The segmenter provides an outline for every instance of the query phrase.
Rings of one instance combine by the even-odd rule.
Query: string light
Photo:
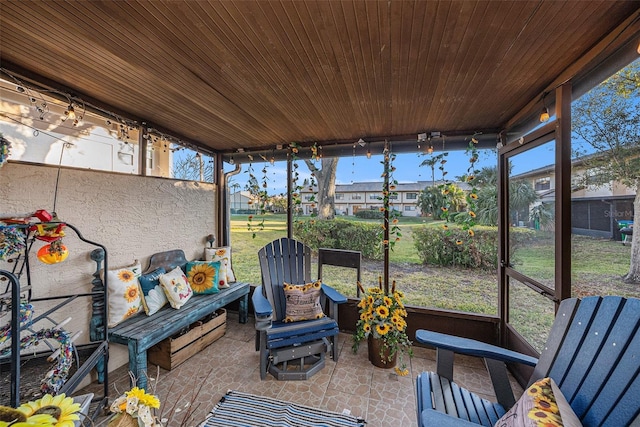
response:
[[[367,159],[371,159],[372,154],[370,148],[369,144],[367,150],[366,155]]]
[[[549,111],[547,107],[543,107],[543,108],[540,114],[539,121],[542,123],[547,122],[550,118],[550,116]]]

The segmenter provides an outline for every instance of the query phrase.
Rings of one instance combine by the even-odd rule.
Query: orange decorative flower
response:
[[[473,237],[475,234],[475,232],[471,229],[469,229],[468,232],[469,236]]]

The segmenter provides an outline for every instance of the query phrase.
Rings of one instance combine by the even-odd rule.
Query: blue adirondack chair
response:
[[[260,375],[263,380],[269,372],[279,380],[305,380],[321,370],[325,365],[325,353],[330,351],[334,361],[338,361],[338,349],[336,345],[336,339],[338,332],[338,304],[346,302],[346,297],[322,283],[322,297],[321,302],[326,316],[320,319],[300,321],[289,323],[284,322],[286,306],[285,294],[283,288],[284,283],[298,285],[311,282],[310,275],[310,248],[293,239],[281,238],[266,245],[258,252],[262,276],[262,285],[255,289],[252,298],[255,312],[257,336],[256,341],[256,349],[260,351]]]
[[[419,426],[492,426],[515,402],[507,377],[505,363],[523,363],[535,367],[529,385],[544,377],[552,377],[585,427],[608,426],[615,427],[640,426],[640,300],[613,296],[563,300],[560,306],[545,347],[539,359],[471,340],[423,330],[416,331],[416,341],[437,347],[437,373],[423,372],[417,376],[417,405]],[[458,386],[452,379],[454,353],[483,357],[493,382],[498,403],[490,402]]]

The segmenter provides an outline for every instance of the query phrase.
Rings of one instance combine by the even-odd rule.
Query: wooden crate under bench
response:
[[[215,341],[223,336],[226,330],[226,310],[222,308],[202,319],[191,324],[185,333],[175,335],[165,339],[157,344],[149,348],[147,355],[149,362],[157,365],[165,369],[170,370],[178,366],[189,358],[202,350]]]

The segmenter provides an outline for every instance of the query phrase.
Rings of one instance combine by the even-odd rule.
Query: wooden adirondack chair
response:
[[[258,253],[262,276],[262,285],[254,291],[252,298],[255,311],[257,336],[256,349],[260,351],[260,371],[261,379],[265,379],[268,371],[279,380],[301,380],[309,378],[325,366],[325,353],[330,351],[334,360],[338,361],[338,349],[336,345],[336,337],[338,333],[338,304],[346,302],[346,298],[329,286],[322,284],[322,297],[321,302],[326,316],[320,319],[300,321],[289,323],[284,322],[286,306],[285,294],[283,287],[284,283],[299,285],[311,282],[310,275],[310,248],[292,239],[282,238],[266,245]]]
[[[564,300],[560,306],[544,350],[538,359],[472,340],[421,330],[416,333],[416,341],[437,347],[437,373],[424,372],[417,376],[417,404],[418,426],[492,426],[515,402],[506,374],[505,362],[524,363],[535,367],[529,385],[542,378],[552,377],[585,427],[608,426],[619,427],[640,425],[640,300],[611,296]],[[452,381],[453,353],[460,353],[484,358],[493,382],[498,403],[492,403],[458,386]]]

